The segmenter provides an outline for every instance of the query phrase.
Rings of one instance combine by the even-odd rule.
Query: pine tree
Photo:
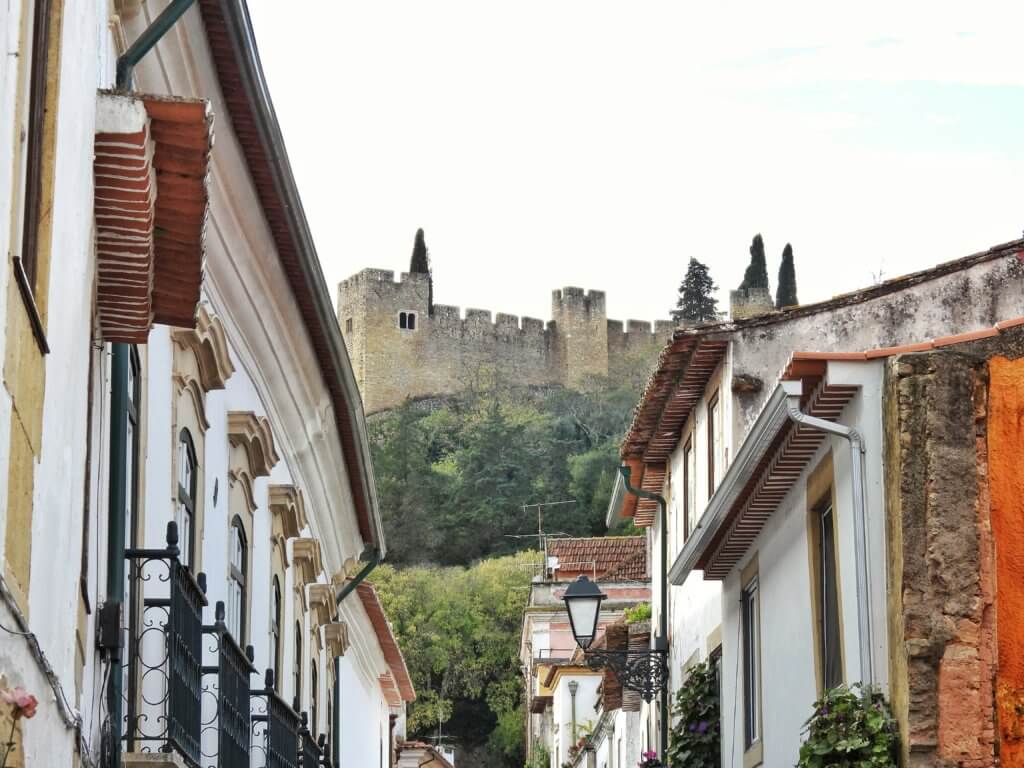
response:
[[[750,249],[751,260],[746,269],[743,281],[740,286],[740,290],[748,290],[752,288],[762,288],[770,292],[763,240],[761,234],[757,234],[753,239]]]
[[[706,265],[691,256],[686,274],[679,288],[679,296],[676,307],[671,313],[674,320],[696,323],[713,321],[717,319],[717,301],[712,294],[717,288]]]
[[[780,308],[798,305],[796,277],[792,248],[791,244],[786,243],[783,253],[779,271],[776,300],[776,308]]]
[[[432,315],[433,307],[433,288],[429,252],[425,242],[424,230],[420,227],[416,232],[413,250],[410,263],[410,273],[424,274],[428,275],[428,313]]]

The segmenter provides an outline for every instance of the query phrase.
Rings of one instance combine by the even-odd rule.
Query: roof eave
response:
[[[277,193],[284,203],[290,234],[294,241],[309,296],[326,342],[334,371],[322,371],[324,376],[335,376],[347,402],[335,406],[345,406],[357,449],[354,457],[345,453],[353,492],[363,496],[355,505],[365,510],[362,528],[368,528],[372,541],[363,542],[374,547],[382,558],[387,553],[376,492],[362,401],[331,301],[284,145],[284,141],[264,77],[245,0],[216,0],[230,34],[232,47],[270,173]]]
[[[789,419],[786,400],[790,394],[801,394],[801,381],[781,381],[773,391],[747,436],[693,531],[668,572],[671,584],[681,585],[722,531],[737,500]]]

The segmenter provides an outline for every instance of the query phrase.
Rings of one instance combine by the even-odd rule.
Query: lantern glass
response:
[[[578,645],[585,650],[590,646],[596,635],[601,603],[606,597],[597,586],[585,576],[581,576],[570,585],[563,598],[566,604],[574,637]]]

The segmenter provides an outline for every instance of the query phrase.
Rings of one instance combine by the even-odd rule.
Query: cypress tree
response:
[[[676,322],[683,321],[694,323],[715,321],[718,317],[717,310],[717,301],[712,294],[717,288],[706,265],[691,256],[685,277],[679,287],[677,306],[670,313]]]
[[[429,257],[428,250],[425,241],[424,230],[421,228],[416,231],[414,246],[411,259],[409,271],[412,273],[430,274]]]
[[[763,240],[761,234],[757,234],[753,239],[750,249],[751,260],[746,269],[743,281],[740,286],[741,291],[753,288],[762,288],[770,291]]]
[[[787,243],[783,252],[779,271],[776,300],[776,308],[780,309],[787,306],[793,306],[798,304],[796,279],[792,245]]]
[[[430,266],[430,261],[429,252],[425,243],[424,229],[420,228],[416,232],[413,250],[410,263],[410,273],[424,274],[428,275],[428,314],[432,315],[433,307],[433,296],[432,273]]]

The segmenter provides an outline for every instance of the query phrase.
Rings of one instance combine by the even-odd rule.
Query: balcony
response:
[[[194,576],[180,560],[176,524],[169,522],[165,549],[128,549],[128,651],[122,679],[122,764],[142,763],[205,768],[330,768],[329,750],[324,735],[318,741],[307,728],[307,716],[282,700],[275,691],[272,671],[267,671],[263,688],[251,689],[251,676],[255,671],[251,645],[243,651],[226,627],[224,602],[216,603],[213,624],[203,625],[203,609],[207,606],[205,574]]]

